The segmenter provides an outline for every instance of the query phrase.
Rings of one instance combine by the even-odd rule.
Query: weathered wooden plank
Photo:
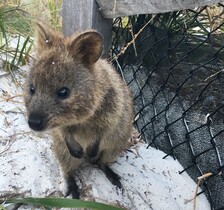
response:
[[[152,14],[168,12],[187,9],[191,9],[202,6],[211,5],[222,2],[221,0],[96,0],[100,10],[102,14],[105,18],[110,18],[126,16],[138,14]]]
[[[100,13],[97,5],[95,1],[96,0],[63,0],[62,9],[62,24],[63,32],[66,36],[70,35],[76,31],[81,31],[89,29],[94,29],[101,33],[103,35],[104,39],[104,54],[106,54],[111,44],[112,24],[112,19],[106,19],[102,17]]]

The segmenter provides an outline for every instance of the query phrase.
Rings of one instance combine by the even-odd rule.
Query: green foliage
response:
[[[0,210],[6,210],[6,208],[2,205],[0,205]]]
[[[48,0],[48,8],[50,13],[51,21],[51,25],[56,28],[60,28],[61,24],[61,18],[59,16],[59,11],[61,8],[62,4],[62,0]]]
[[[33,42],[29,35],[33,32],[32,31],[30,25],[31,20],[26,12],[18,5],[13,5],[7,4],[7,0],[5,3],[0,3],[0,58],[2,61],[3,68],[7,71],[11,71],[16,69],[18,65],[24,65],[28,59],[31,49]]]
[[[169,31],[169,33],[183,33],[184,31],[191,35],[194,34],[198,35],[205,36],[209,33],[213,32],[215,30],[215,34],[224,34],[224,27],[223,20],[224,16],[223,11],[223,6],[215,5],[217,6],[208,6],[205,8],[196,8],[193,10],[185,10],[163,13],[157,14],[133,15],[135,16],[123,17],[121,19],[121,23],[120,27],[124,28],[128,28],[128,32],[134,31],[135,33],[139,31],[149,20],[151,20],[149,25],[164,30]]]
[[[47,208],[49,207],[52,208],[87,208],[101,210],[122,210],[121,208],[115,207],[109,205],[96,202],[86,201],[79,200],[77,199],[57,198],[20,198],[22,199],[16,198],[12,198],[14,199],[9,199],[4,203],[9,204],[9,203],[20,204],[26,204],[38,206],[43,206]]]

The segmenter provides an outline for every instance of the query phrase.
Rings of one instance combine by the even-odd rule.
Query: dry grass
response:
[[[50,25],[55,28],[61,28],[62,19],[61,18],[61,10],[62,0],[20,0],[22,5],[24,6],[26,11],[29,11],[31,15],[35,21],[40,21],[47,22],[49,26]]]
[[[27,64],[29,62],[32,45],[33,41],[33,37],[36,26],[36,22],[40,21],[45,22],[49,25],[60,30],[62,21],[61,18],[61,12],[62,0],[4,0],[0,2],[0,58],[2,66],[4,70],[11,73],[13,71],[18,69],[18,66]],[[15,43],[12,45],[13,41]]]

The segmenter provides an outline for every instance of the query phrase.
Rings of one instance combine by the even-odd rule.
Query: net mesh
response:
[[[128,17],[116,18],[113,23],[113,36],[111,52],[112,59],[115,66],[129,86],[133,94],[135,107],[135,124],[143,138],[149,145],[164,151],[167,155],[176,158],[185,169],[179,173],[187,172],[196,182],[199,176],[211,172],[212,176],[202,181],[201,188],[208,198],[212,209],[224,209],[224,95],[224,19],[224,4],[219,4],[213,6],[153,15],[139,15]]]

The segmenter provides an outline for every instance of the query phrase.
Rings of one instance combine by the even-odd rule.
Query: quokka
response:
[[[97,164],[102,169],[109,180],[120,188],[122,187],[119,174],[118,176],[108,165],[127,147],[127,140],[131,137],[133,114],[133,106],[131,94],[127,86],[122,80],[118,74],[106,60],[100,58],[103,47],[103,38],[99,33],[93,30],[86,31],[82,33],[76,33],[69,37],[65,37],[60,33],[42,24],[37,24],[36,58],[31,68],[26,81],[24,89],[24,98],[27,111],[28,121],[30,128],[36,131],[42,131],[50,129],[53,139],[53,149],[59,161],[64,173],[68,186],[68,194],[72,194],[73,198],[79,198],[79,189],[75,180],[74,173],[78,168],[82,166],[83,161],[88,161]]]

